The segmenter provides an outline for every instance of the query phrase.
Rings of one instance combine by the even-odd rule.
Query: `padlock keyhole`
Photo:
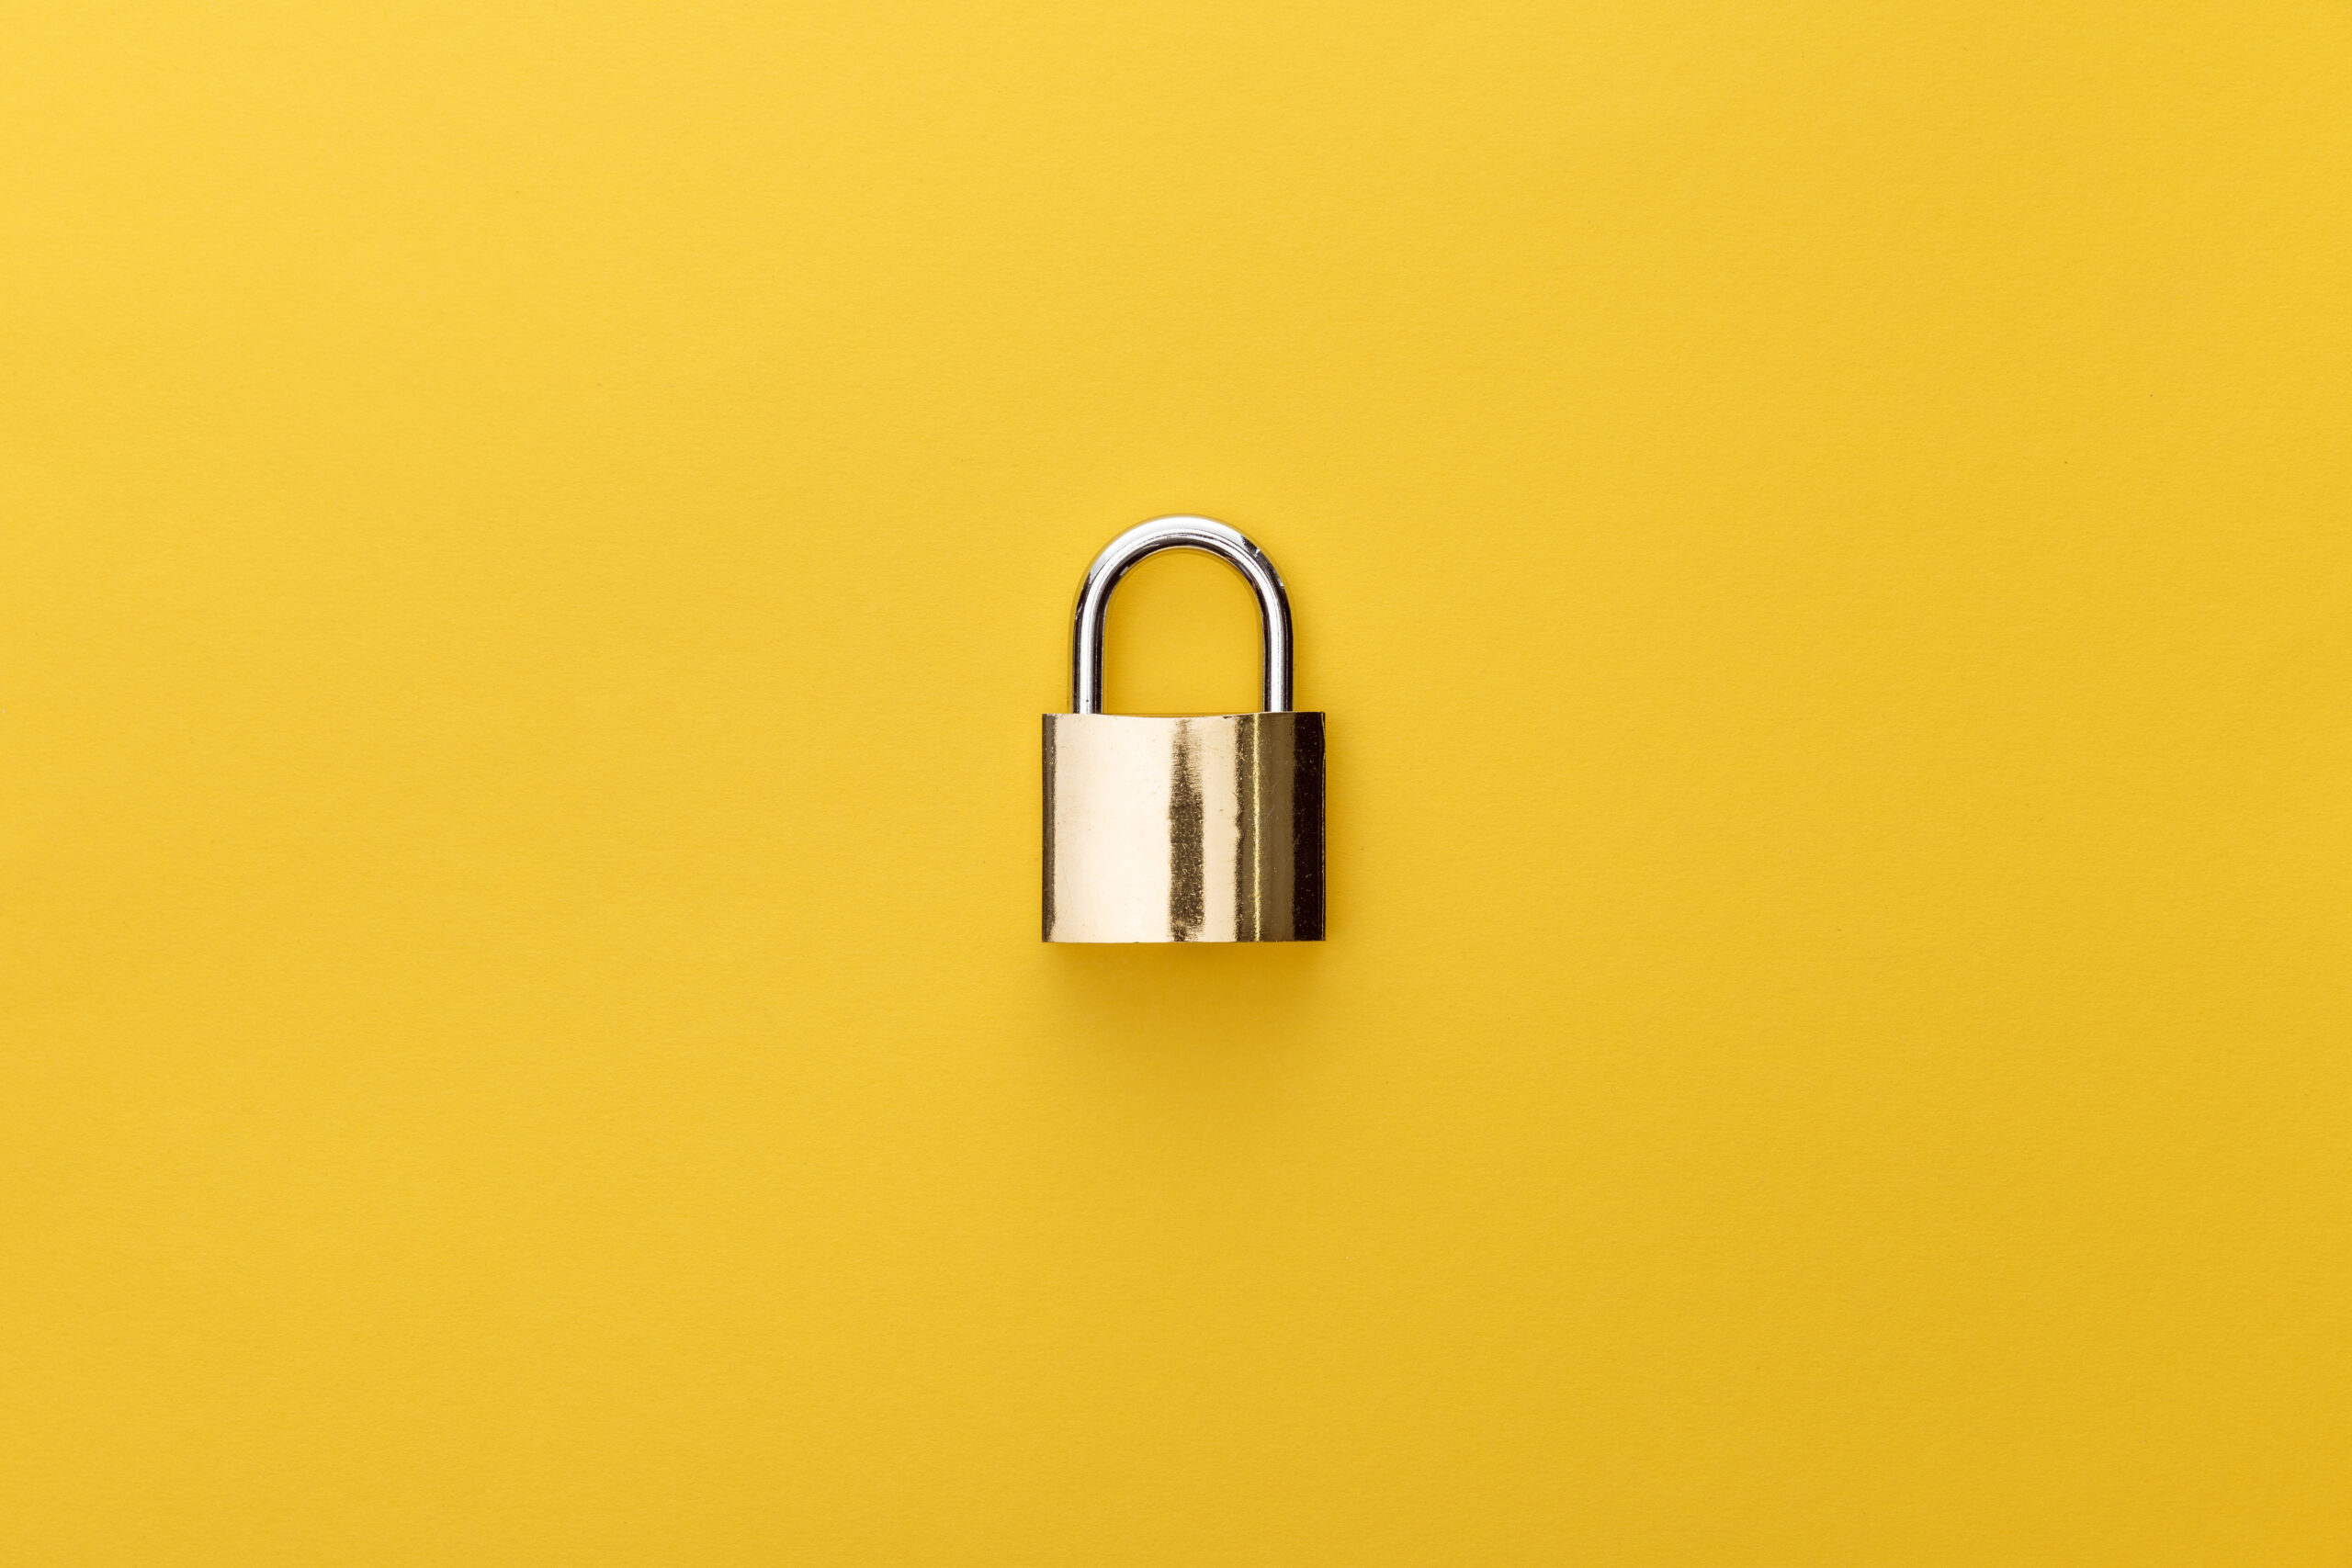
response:
[[[1148,558],[1128,572],[1111,599],[1105,641],[1104,712],[1135,714],[1216,714],[1254,711],[1261,706],[1262,647],[1260,612],[1249,587],[1226,562],[1193,550],[1167,550]]]

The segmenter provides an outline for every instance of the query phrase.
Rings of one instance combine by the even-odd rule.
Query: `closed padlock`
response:
[[[1324,934],[1324,713],[1292,711],[1292,629],[1286,592],[1271,560],[1242,533],[1207,518],[1177,515],[1148,522],[1120,536],[1094,560],[1080,588],[1073,631],[1072,713],[1044,715],[1044,939],[1058,942],[1322,941]],[[1102,713],[1103,634],[1110,594],[1123,576],[1144,558],[1165,549],[1195,549],[1222,558],[1241,573],[1257,597],[1263,634],[1263,712],[1186,716],[1114,715]]]

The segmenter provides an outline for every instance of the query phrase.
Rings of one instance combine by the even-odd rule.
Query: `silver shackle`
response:
[[[1111,593],[1126,572],[1148,556],[1168,549],[1191,549],[1212,555],[1232,566],[1250,584],[1261,612],[1263,647],[1262,706],[1266,712],[1289,712],[1293,701],[1291,615],[1284,586],[1272,561],[1245,535],[1224,524],[1200,516],[1172,515],[1144,523],[1117,536],[1095,559],[1084,577],[1075,613],[1073,639],[1072,712],[1084,716],[1102,713],[1104,630]]]

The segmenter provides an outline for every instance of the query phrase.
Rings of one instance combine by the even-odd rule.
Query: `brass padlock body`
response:
[[[1182,717],[1057,713],[1044,716],[1045,838],[1044,938],[1050,942],[1096,942],[1318,941],[1324,937],[1324,715],[1283,712]]]

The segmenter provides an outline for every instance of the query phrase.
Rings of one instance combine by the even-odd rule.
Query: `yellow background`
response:
[[[2346,1564],[2352,1562],[2352,10],[2335,0],[1497,4],[17,4],[0,53],[0,1561],[34,1565]],[[1322,948],[1049,950],[1037,943],[1037,714],[1064,703],[1067,611],[1083,564],[1119,528],[1178,509],[1226,518],[1273,553],[1299,609],[1301,703],[1331,714],[1331,942]],[[1256,660],[1247,594],[1210,562],[1140,572],[1114,618],[1114,707],[1246,705]]]

